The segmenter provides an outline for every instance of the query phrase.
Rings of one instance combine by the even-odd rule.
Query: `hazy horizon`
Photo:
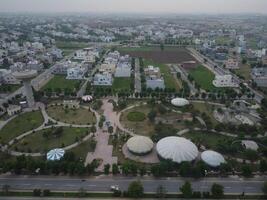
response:
[[[59,12],[86,13],[146,13],[187,14],[240,14],[244,13],[263,14],[267,14],[266,7],[267,9],[267,0],[0,0],[1,4],[0,8],[0,12],[24,12],[59,13]]]

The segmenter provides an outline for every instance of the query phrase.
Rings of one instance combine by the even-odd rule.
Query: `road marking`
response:
[[[96,187],[98,185],[87,185],[90,187]]]

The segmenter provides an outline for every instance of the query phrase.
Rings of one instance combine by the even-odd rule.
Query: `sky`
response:
[[[214,14],[235,13],[256,13],[267,14],[267,0],[0,0],[0,12],[86,12],[90,13],[94,12],[99,13],[160,13],[191,14],[208,13]]]

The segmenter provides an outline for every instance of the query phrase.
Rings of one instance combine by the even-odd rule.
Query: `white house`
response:
[[[130,77],[131,75],[131,67],[129,63],[119,63],[117,66],[115,73],[115,77]]]
[[[86,72],[87,71],[85,67],[78,66],[76,67],[68,68],[67,71],[67,75],[66,79],[84,79],[84,76]]]
[[[112,75],[109,73],[102,73],[104,74],[97,73],[99,74],[95,74],[93,81],[93,85],[104,86],[111,86],[113,81]]]
[[[149,88],[154,89],[158,88],[163,89],[165,88],[164,80],[161,76],[160,69],[157,67],[152,66],[148,66],[148,67],[144,69],[144,70],[146,77],[146,87]]]
[[[239,69],[239,65],[238,60],[230,58],[229,60],[228,58],[227,62],[226,60],[224,64],[225,64],[225,68],[230,69]]]
[[[213,85],[216,87],[238,87],[238,84],[233,81],[233,79],[232,75],[216,75],[214,80],[213,81]]]

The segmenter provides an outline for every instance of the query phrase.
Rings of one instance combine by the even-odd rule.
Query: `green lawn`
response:
[[[191,132],[186,133],[182,136],[184,137],[188,139],[189,139],[196,144],[199,143],[203,145],[208,149],[212,149],[215,150],[220,142],[220,141],[225,140],[232,139],[234,138],[229,137],[214,133],[204,132],[199,132],[193,131]]]
[[[56,46],[63,51],[64,55],[68,55],[76,51],[76,50],[88,47],[88,44],[85,42],[80,42],[70,41],[66,41],[58,40],[60,41],[56,41]]]
[[[201,65],[196,68],[189,71],[189,73],[193,78],[198,85],[205,90],[209,90],[209,91],[215,88],[212,83],[213,79],[214,81],[215,76],[211,71],[204,67],[204,66]]]
[[[218,45],[230,45],[228,44],[232,41],[230,37],[224,36],[220,36],[215,39],[215,40]]]
[[[127,119],[130,121],[144,121],[146,119],[146,115],[145,114],[141,112],[135,112],[137,111],[133,112],[129,112],[127,116]]]
[[[33,112],[29,112],[21,114],[15,118],[13,119],[0,130],[0,143],[6,143],[10,141],[12,139],[20,135],[25,132],[29,131],[38,127],[44,122],[43,117],[40,111],[35,111]]]
[[[61,75],[56,75],[41,89],[44,90],[51,89],[52,91],[56,91],[58,89],[65,90],[63,89],[68,89],[72,91],[75,89],[78,90],[81,82],[80,80],[67,80],[65,76]]]
[[[112,85],[112,90],[118,91],[125,90],[131,90],[131,80],[132,82],[131,78],[123,77],[115,77]]]
[[[50,149],[63,147],[74,143],[87,135],[87,133],[88,129],[84,128],[77,128],[63,127],[63,132],[59,135],[61,136],[55,136],[53,133],[54,129],[55,130],[59,128],[51,128],[42,130],[28,136],[24,138],[17,143],[12,146],[12,149],[23,152],[46,152],[50,150]]]
[[[251,66],[250,68],[249,64],[241,64],[240,69],[235,70],[236,73],[241,76],[245,78],[246,82],[247,81],[251,80]]]
[[[94,147],[93,143],[94,143],[93,139],[90,139],[88,140],[84,142],[83,142],[76,147],[70,150],[70,151],[74,153],[77,158],[79,157],[84,160],[85,160],[88,153],[89,152],[93,152],[94,150],[93,145]]]
[[[96,120],[94,114],[88,110],[83,108],[73,109],[64,109],[63,106],[49,106],[47,109],[48,115],[54,119],[62,122],[74,124],[92,124],[96,122]]]
[[[144,59],[144,66],[147,67],[148,65],[152,65],[156,67],[159,67],[160,69],[161,74],[163,75],[165,86],[167,88],[175,88],[176,92],[177,91],[182,88],[180,86],[180,85],[176,80],[171,73],[171,71],[169,67],[167,65],[163,64],[157,63],[151,60]]]
[[[218,121],[214,118],[213,113],[213,111],[217,108],[219,107],[217,106],[212,105],[205,103],[199,103],[193,102],[192,104],[194,108],[195,109],[202,113],[206,113],[207,115],[208,116],[209,116],[213,125],[219,124],[218,123]]]

